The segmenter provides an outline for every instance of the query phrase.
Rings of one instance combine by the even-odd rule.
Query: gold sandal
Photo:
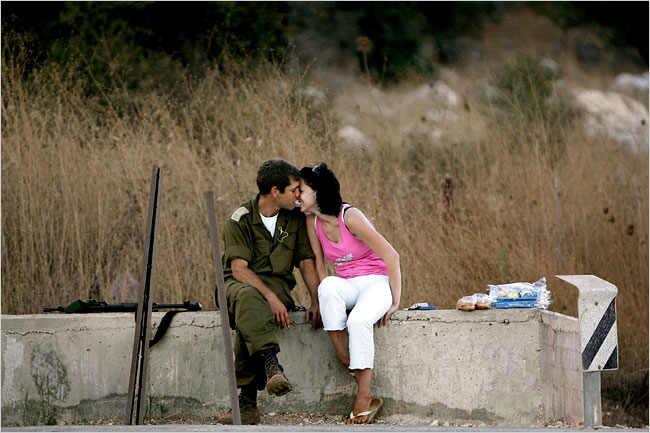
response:
[[[362,416],[367,416],[367,421],[358,424],[368,424],[372,422],[376,417],[378,413],[383,406],[383,399],[377,397],[372,399],[370,406],[370,410],[362,412],[356,415],[354,415],[353,411],[350,413],[347,424],[351,424],[348,422]]]

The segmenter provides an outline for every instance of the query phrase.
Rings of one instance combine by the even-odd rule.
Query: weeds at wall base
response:
[[[36,425],[57,425],[57,408],[52,405],[52,396],[48,386],[44,387],[40,386],[39,389],[39,400],[29,400],[29,393],[26,394],[22,404],[21,413],[21,421],[23,426]]]

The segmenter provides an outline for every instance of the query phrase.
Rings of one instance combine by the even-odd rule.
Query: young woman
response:
[[[309,239],[316,258],[316,266],[320,284],[318,289],[319,305],[324,328],[329,333],[339,359],[354,375],[358,388],[353,409],[348,420],[348,424],[361,424],[371,422],[383,404],[381,398],[372,398],[371,387],[374,353],[373,327],[376,322],[379,327],[387,325],[388,319],[399,307],[401,292],[401,274],[398,254],[361,211],[343,202],[340,195],[340,184],[333,173],[324,162],[314,167],[306,167],[301,170],[301,211],[307,213],[307,224]],[[332,263],[338,276],[327,276],[325,259]],[[349,351],[345,344],[346,328],[349,335]]]

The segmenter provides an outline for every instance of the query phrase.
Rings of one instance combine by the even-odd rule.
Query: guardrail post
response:
[[[618,350],[616,310],[616,298],[618,291],[617,287],[610,283],[593,275],[557,275],[557,277],[577,287],[579,291],[578,308],[579,320],[583,378],[584,423],[587,428],[602,425],[601,387],[601,370],[618,370]]]

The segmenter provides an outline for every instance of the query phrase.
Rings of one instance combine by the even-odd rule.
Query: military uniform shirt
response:
[[[292,289],[296,283],[292,269],[305,259],[314,258],[306,230],[305,217],[298,209],[290,210],[280,209],[276,225],[275,233],[272,238],[260,216],[258,205],[259,193],[258,196],[246,202],[232,212],[225,223],[223,238],[225,246],[223,257],[224,276],[226,280],[234,278],[232,273],[231,262],[232,258],[240,258],[248,262],[248,268],[260,277],[266,284],[272,281],[280,280],[287,289]]]

